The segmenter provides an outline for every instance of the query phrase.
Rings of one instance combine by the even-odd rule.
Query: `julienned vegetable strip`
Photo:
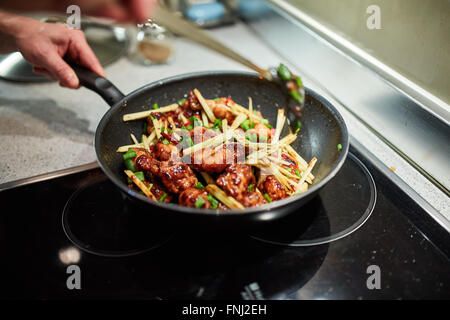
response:
[[[156,200],[155,196],[152,193],[141,180],[139,180],[137,176],[131,171],[129,170],[124,170],[125,173],[147,197],[151,198],[154,200]]]
[[[203,97],[197,89],[192,90],[199,101],[209,119],[210,119],[211,122],[214,122],[215,117],[213,112]]]
[[[154,109],[146,111],[138,112],[129,114],[125,114],[123,117],[123,121],[128,121],[142,119],[146,118],[152,114],[153,113],[163,113],[173,111],[177,109],[179,105],[177,104],[172,104],[158,109]]]
[[[244,206],[233,198],[229,196],[222,190],[217,186],[215,185],[211,185],[211,184],[206,186],[206,191],[207,191],[224,204],[231,209],[244,209]]]

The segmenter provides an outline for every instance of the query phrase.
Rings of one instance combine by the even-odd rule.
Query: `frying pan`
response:
[[[143,121],[123,122],[122,118],[124,114],[148,110],[155,102],[162,106],[174,103],[196,87],[207,99],[223,96],[231,98],[242,105],[246,105],[250,96],[253,100],[253,104],[272,124],[276,123],[277,109],[286,106],[287,97],[281,86],[274,82],[262,79],[257,74],[244,72],[214,71],[193,73],[171,77],[146,85],[125,96],[121,91],[105,78],[101,77],[86,69],[71,64],[80,80],[80,84],[98,93],[111,107],[102,118],[95,133],[95,150],[100,167],[111,181],[130,198],[150,213],[160,213],[168,217],[181,218],[193,221],[217,221],[221,223],[236,222],[258,222],[274,220],[293,212],[301,214],[301,206],[316,195],[318,191],[338,173],[346,158],[349,146],[348,133],[342,116],[327,100],[307,87],[305,105],[300,119],[302,126],[298,138],[291,146],[308,161],[315,156],[318,160],[313,171],[315,178],[314,182],[307,192],[258,207],[226,211],[198,209],[156,202],[127,187],[122,156],[116,150],[118,146],[130,144],[130,132],[139,137],[143,132]],[[288,130],[286,127],[281,136],[285,136]],[[342,149],[338,151],[337,144],[342,144]],[[288,117],[292,118],[292,113],[288,113]]]

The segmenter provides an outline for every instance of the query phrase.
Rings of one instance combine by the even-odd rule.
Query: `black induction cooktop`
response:
[[[0,192],[2,211],[0,215],[0,273],[2,288],[0,296],[6,298],[58,299],[63,298],[138,298],[163,300],[186,299],[408,299],[450,298],[450,235],[359,151],[352,146],[348,158],[339,174],[309,203],[284,219],[244,228],[223,228],[213,225],[180,224],[136,207],[106,177],[98,168],[24,186]],[[78,286],[72,285],[75,272],[79,277]]]

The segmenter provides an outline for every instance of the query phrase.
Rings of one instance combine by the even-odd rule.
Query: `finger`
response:
[[[56,51],[51,51],[46,54],[42,56],[41,62],[39,67],[43,68],[49,71],[55,79],[59,80],[60,85],[64,87],[73,88],[78,88],[79,85],[79,81],[75,73],[72,69],[59,55]]]
[[[104,70],[96,56],[87,42],[85,37],[83,33],[79,32],[79,33],[75,34],[70,45],[67,53],[71,58],[75,58],[77,63],[91,70],[101,76],[106,77]]]

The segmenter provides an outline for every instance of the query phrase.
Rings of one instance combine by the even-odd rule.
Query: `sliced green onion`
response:
[[[144,173],[141,171],[137,172],[134,173],[134,174],[139,180],[144,181],[145,179]]]
[[[123,159],[126,160],[133,158],[137,156],[136,152],[132,149],[130,149],[124,154],[123,155]]]
[[[258,137],[256,133],[247,133],[246,135],[246,139],[250,141],[251,142],[257,142]]]
[[[221,99],[219,98],[215,98],[214,101],[217,102]]]
[[[300,89],[301,87],[302,89],[303,85],[301,78],[298,76],[297,75],[296,79],[295,79],[297,84]]]
[[[267,200],[270,204],[272,201],[268,194],[266,193],[265,192],[264,196],[266,200]]]
[[[161,132],[165,132],[165,127],[162,127],[161,130]]]
[[[183,98],[179,100],[176,102],[180,105],[184,104],[187,100],[186,98]]]
[[[217,128],[221,128],[222,126],[222,119],[217,118],[214,120],[214,124],[213,127]]]
[[[301,128],[301,123],[302,122],[298,121],[293,125],[294,132],[298,132]]]
[[[156,110],[157,109],[159,109],[159,107],[157,103],[153,104],[152,108]]]
[[[195,186],[195,188],[202,190],[206,189],[205,188],[205,186],[199,181]]]
[[[303,103],[303,99],[299,93],[298,91],[294,90],[290,90],[289,93],[293,99],[299,103]]]
[[[151,120],[155,120],[155,117],[152,115],[150,115]]]
[[[286,81],[291,79],[291,74],[289,70],[285,65],[281,64],[280,65],[277,70],[278,72],[278,73],[283,80],[287,80]]]
[[[169,140],[165,139],[163,139],[162,142],[163,144],[168,145],[170,144]]]
[[[194,116],[193,116],[189,119],[191,123],[191,126],[193,123],[193,127],[203,126],[203,122],[198,118]]]
[[[295,172],[298,177],[300,177],[300,173],[298,169],[297,168],[296,172]]]
[[[250,193],[254,191],[255,185],[256,184],[250,184],[247,189],[248,193]]]
[[[207,199],[210,203],[211,204],[210,208],[213,209],[217,209],[218,205],[218,200],[216,200],[210,193],[207,198]]]
[[[160,198],[158,201],[161,202],[163,202],[166,197],[167,197],[167,193],[164,193]]]
[[[152,189],[153,185],[153,183],[151,183],[148,188],[150,191]]]
[[[337,150],[340,151],[342,150],[342,145],[340,144],[337,145]]]
[[[246,131],[250,129],[251,127],[251,123],[249,119],[244,120],[241,124],[240,127]]]
[[[285,169],[289,172],[292,172],[292,168],[290,167],[289,167]]]
[[[199,197],[198,197],[195,202],[195,206],[196,208],[200,208],[204,206],[205,202],[203,198]]]
[[[124,162],[127,169],[133,172],[137,171],[136,170],[136,169],[132,160],[130,159],[126,159]]]
[[[273,128],[272,125],[270,125],[268,120],[267,119],[263,119],[262,122],[266,127],[270,129]]]

